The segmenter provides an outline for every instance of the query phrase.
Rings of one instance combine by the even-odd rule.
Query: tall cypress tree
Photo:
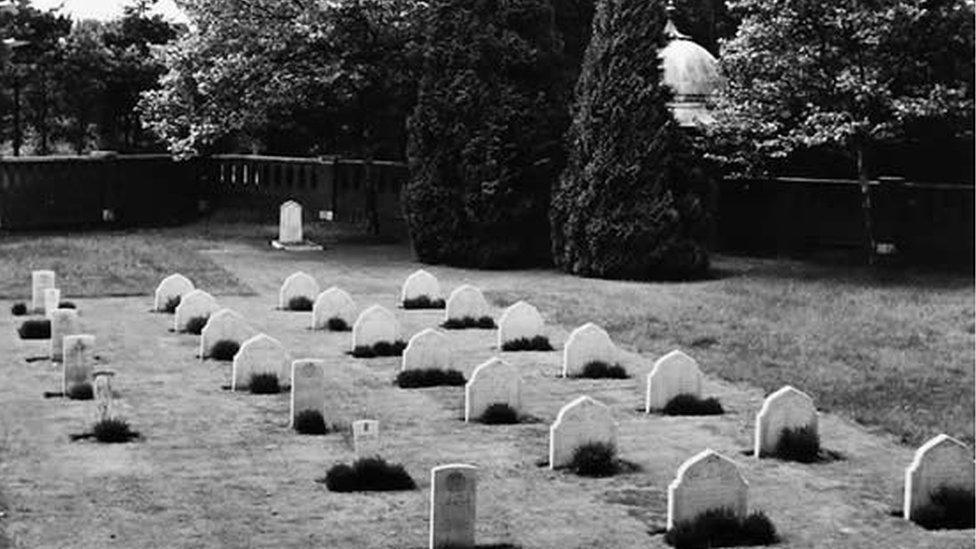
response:
[[[603,0],[598,6],[576,93],[572,124],[568,135],[569,159],[552,199],[551,215],[554,262],[564,270],[586,276],[631,279],[672,279],[698,276],[708,268],[708,257],[704,242],[707,237],[707,217],[701,196],[707,186],[690,140],[676,124],[666,104],[672,97],[670,89],[663,84],[658,51],[665,45],[663,31],[666,19],[661,2],[646,0]]]

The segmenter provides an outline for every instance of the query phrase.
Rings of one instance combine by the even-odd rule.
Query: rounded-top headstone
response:
[[[490,308],[481,290],[471,285],[465,284],[452,291],[446,303],[445,320],[456,319],[462,319],[466,317],[477,319],[490,315]]]
[[[297,415],[306,410],[318,411],[325,418],[325,361],[316,359],[304,359],[293,361],[291,371],[290,427],[294,427]]]
[[[356,319],[356,308],[355,303],[351,296],[343,290],[336,287],[332,287],[319,294],[313,305],[312,324],[312,329],[324,329],[331,318],[338,318],[343,320],[348,326],[352,326]]]
[[[430,529],[429,548],[434,549],[473,549],[475,545],[476,501],[476,467],[466,464],[449,464],[434,467],[431,471],[430,514]]]
[[[952,489],[966,491],[972,494],[974,490],[974,464],[972,451],[963,443],[945,434],[940,434],[926,442],[915,452],[913,460],[905,472],[903,511],[903,517],[908,520],[915,520],[918,510],[930,504],[932,500],[932,496],[942,489]]]
[[[421,269],[409,275],[403,284],[401,294],[401,303],[410,299],[414,299],[425,296],[432,300],[441,299],[442,295],[439,283],[436,277],[425,270]]]
[[[155,290],[154,305],[154,310],[158,311],[162,311],[169,300],[177,297],[181,298],[195,289],[194,285],[188,278],[179,273],[175,273],[168,276],[162,280]]]
[[[544,335],[544,320],[538,310],[533,306],[524,301],[520,301],[506,308],[498,324],[498,345],[500,349],[505,342],[525,338],[530,339],[534,337]]]
[[[320,291],[319,285],[313,277],[303,272],[295,272],[288,277],[281,286],[279,294],[279,308],[284,310],[288,308],[290,300],[296,297],[306,297],[310,302],[314,302]]]
[[[399,338],[399,325],[394,314],[387,309],[379,305],[373,305],[359,315],[353,327],[351,351],[358,346],[371,346],[381,341],[394,342]]]
[[[726,509],[731,510],[738,518],[744,518],[747,513],[748,485],[735,463],[728,458],[711,450],[707,449],[684,462],[678,469],[675,479],[668,485],[668,506],[667,529],[670,530],[680,523],[691,521],[707,511]]]
[[[174,321],[174,330],[177,332],[185,331],[188,321],[195,317],[208,317],[219,309],[219,305],[214,297],[205,291],[198,289],[194,289],[182,297],[180,303],[175,310]]]
[[[200,335],[200,357],[205,358],[209,357],[215,344],[222,340],[230,340],[240,344],[255,335],[257,331],[249,325],[241,314],[233,310],[225,308],[213,313],[209,318]]]
[[[260,333],[244,341],[233,360],[232,381],[232,390],[238,391],[248,389],[251,375],[265,373],[277,375],[281,388],[290,385],[291,375],[291,365],[289,355],[280,341],[264,333]]]
[[[304,242],[303,231],[302,206],[297,202],[293,200],[288,200],[280,205],[279,210],[279,242],[283,244],[295,244]]]
[[[674,397],[681,394],[690,394],[700,398],[702,385],[702,375],[697,363],[694,359],[679,350],[673,350],[657,360],[647,378],[645,402],[645,410],[648,414],[653,410],[660,410]]]
[[[598,442],[615,445],[617,437],[617,428],[608,406],[586,395],[579,397],[562,407],[550,429],[549,467],[553,469],[569,464],[576,448],[585,444]]]
[[[818,423],[818,415],[812,398],[808,395],[788,385],[767,396],[756,419],[754,456],[759,457],[774,453],[784,428],[795,429],[806,427],[811,427],[816,431]]]
[[[449,339],[445,334],[433,328],[427,328],[411,337],[402,355],[401,370],[420,369],[448,369],[451,364],[451,355]]]
[[[50,270],[37,270],[32,272],[31,276],[32,280],[32,302],[31,307],[33,311],[40,312],[44,310],[44,290],[56,287],[56,276],[54,271]]]
[[[77,312],[75,309],[54,309],[50,315],[51,334],[50,347],[50,357],[52,361],[61,361],[63,358],[63,343],[65,336],[79,334],[80,330]]]
[[[562,377],[570,377],[581,373],[585,365],[591,362],[598,361],[612,365],[617,359],[617,350],[608,333],[600,327],[593,323],[587,323],[574,330],[569,336],[564,347]]]
[[[517,412],[521,411],[521,379],[518,369],[511,364],[497,358],[492,358],[474,369],[465,386],[465,421],[470,422],[479,418],[490,405],[497,404],[505,404]]]

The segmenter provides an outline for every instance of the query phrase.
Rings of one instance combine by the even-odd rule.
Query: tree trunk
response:
[[[865,159],[865,145],[862,143],[857,145],[856,155],[858,176],[862,197],[862,209],[865,245],[867,254],[867,261],[868,265],[873,265],[875,260],[876,246],[873,229],[873,211],[871,199],[869,175]]]

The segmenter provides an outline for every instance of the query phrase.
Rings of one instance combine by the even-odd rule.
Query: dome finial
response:
[[[669,0],[666,6],[665,10],[667,17],[667,22],[664,31],[665,36],[670,40],[679,39],[687,39],[690,37],[677,30],[677,28],[673,22],[674,16],[677,10],[673,0]]]

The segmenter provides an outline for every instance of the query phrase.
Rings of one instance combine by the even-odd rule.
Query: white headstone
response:
[[[476,467],[465,464],[450,464],[434,467],[431,471],[430,530],[430,549],[473,549],[475,545],[476,499]]]
[[[448,369],[451,365],[451,354],[449,338],[443,333],[433,328],[427,328],[411,337],[402,355],[401,370],[420,369]]]
[[[432,300],[442,299],[442,296],[439,283],[436,277],[421,268],[410,275],[403,284],[401,294],[401,303],[406,300],[426,296]]]
[[[38,312],[43,311],[45,306],[44,297],[44,290],[56,287],[55,280],[55,271],[47,270],[32,271],[32,302],[31,307],[33,311]]]
[[[325,329],[328,325],[328,321],[332,318],[342,319],[351,328],[356,319],[356,306],[351,296],[343,290],[332,286],[317,296],[313,305],[312,324],[312,329]]]
[[[93,396],[96,402],[97,415],[96,419],[100,421],[108,419],[113,416],[113,409],[114,395],[112,390],[111,381],[114,376],[114,372],[108,371],[99,371],[93,373],[94,379]]]
[[[63,358],[63,341],[65,336],[79,334],[80,330],[78,324],[77,311],[73,309],[55,309],[51,314],[50,318],[51,330],[50,351],[51,361],[61,361]]]
[[[668,506],[667,529],[670,530],[680,523],[691,521],[700,515],[711,510],[730,509],[738,518],[745,518],[747,510],[748,486],[735,463],[726,457],[708,449],[685,461],[679,468],[675,478],[668,486]]]
[[[358,458],[370,457],[379,455],[379,422],[376,420],[358,420],[352,422],[352,429],[354,451]]]
[[[702,374],[695,360],[679,350],[674,350],[660,358],[655,362],[652,370],[647,377],[645,404],[645,412],[649,413],[654,410],[660,410],[674,397],[681,394],[690,394],[700,398],[702,385]]]
[[[248,389],[251,375],[263,373],[273,374],[277,376],[281,387],[286,387],[290,383],[291,375],[291,363],[287,352],[282,344],[276,339],[262,333],[245,340],[233,360],[232,383],[232,390],[238,391]]]
[[[325,418],[325,373],[323,360],[303,359],[292,362],[291,381],[290,418],[290,427],[294,427],[297,415],[303,411],[308,410],[318,411]]]
[[[47,318],[50,318],[51,312],[59,308],[60,302],[60,290],[56,288],[49,288],[44,290],[44,313]]]
[[[297,297],[306,297],[310,302],[314,302],[320,291],[319,285],[313,277],[303,272],[297,272],[290,275],[284,282],[280,289],[279,296],[279,309],[287,309],[291,299]]]
[[[530,339],[537,336],[544,335],[544,320],[535,307],[523,301],[519,301],[505,310],[498,324],[498,344],[499,348],[508,341],[524,338]]]
[[[818,415],[812,398],[806,394],[790,386],[784,386],[766,398],[756,420],[754,453],[757,458],[769,454],[774,453],[784,428],[794,429],[809,426],[816,431],[818,424]]]
[[[286,244],[302,243],[304,241],[303,232],[302,207],[299,203],[289,200],[280,205],[279,242]]]
[[[905,472],[903,515],[905,519],[914,520],[918,510],[931,503],[932,495],[943,488],[956,489],[974,493],[974,464],[972,451],[961,442],[943,433],[926,442],[915,452],[913,461]]]
[[[394,342],[399,338],[399,325],[394,314],[384,307],[374,304],[359,315],[353,327],[352,340],[352,351],[358,346],[371,346],[381,341]]]
[[[470,285],[462,285],[451,292],[446,304],[445,320],[456,319],[462,319],[466,317],[477,319],[491,315],[490,307],[480,289]]]
[[[218,303],[213,296],[203,290],[195,289],[184,295],[181,300],[175,311],[174,320],[174,331],[181,332],[186,330],[188,321],[195,317],[208,317],[219,309]]]
[[[571,462],[575,450],[582,445],[599,442],[615,445],[617,437],[617,428],[608,406],[588,396],[581,396],[564,406],[559,412],[555,421],[550,427],[549,465],[551,469],[564,466]]]
[[[497,404],[505,404],[517,412],[521,411],[521,379],[518,369],[508,363],[497,358],[493,358],[475,368],[465,386],[465,422],[476,421],[490,405]]]
[[[567,339],[564,350],[562,377],[570,377],[580,374],[586,364],[596,361],[604,362],[609,365],[613,365],[617,358],[617,350],[607,332],[595,324],[587,323],[573,330]]]
[[[177,297],[182,297],[195,289],[193,283],[187,278],[181,274],[175,273],[164,278],[157,287],[155,291],[154,306],[154,310],[158,311],[162,311],[165,307],[170,299]]]
[[[62,390],[66,396],[73,386],[81,384],[92,386],[93,358],[93,351],[96,337],[92,335],[68,335],[63,338],[63,377]]]
[[[214,346],[218,341],[225,340],[236,341],[239,345],[253,336],[258,332],[250,326],[241,314],[226,308],[213,313],[208,320],[200,335],[200,358],[204,359],[210,356]]]

